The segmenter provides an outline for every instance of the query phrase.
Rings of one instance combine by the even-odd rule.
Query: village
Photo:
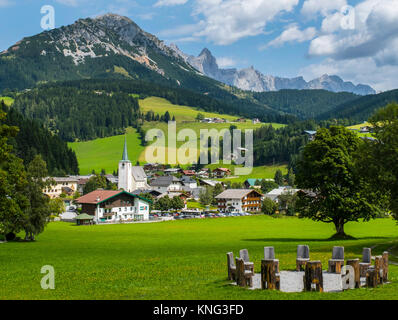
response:
[[[281,196],[286,195],[293,196],[299,191],[290,186],[275,184],[274,179],[261,179],[249,178],[237,188],[225,182],[232,174],[230,169],[221,167],[211,170],[207,168],[196,169],[195,167],[185,170],[178,168],[171,168],[165,165],[148,163],[142,166],[133,166],[128,157],[127,142],[125,141],[122,159],[119,163],[117,176],[110,174],[102,175],[108,185],[114,186],[109,190],[101,188],[87,192],[87,185],[95,175],[56,177],[51,177],[54,182],[53,186],[43,191],[50,199],[60,199],[64,202],[65,212],[54,220],[75,222],[79,225],[113,223],[152,222],[194,218],[212,218],[236,216],[243,216],[262,213],[262,207],[264,199],[271,199],[280,210],[287,206],[279,201]],[[206,196],[208,188],[212,188],[214,197],[212,205],[200,205],[202,198]],[[261,185],[263,181],[276,187],[263,195]],[[187,204],[197,204],[195,208]]]

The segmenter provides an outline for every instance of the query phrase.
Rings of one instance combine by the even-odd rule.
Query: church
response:
[[[133,166],[131,162],[128,157],[127,140],[125,139],[122,159],[119,163],[118,172],[118,189],[126,191],[131,193],[132,191],[142,190],[142,191],[150,189],[149,185],[147,183],[147,177],[143,167],[137,166]]]

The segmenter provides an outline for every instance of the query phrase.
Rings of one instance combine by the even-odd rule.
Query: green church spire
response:
[[[122,161],[129,161],[128,156],[127,144],[127,140],[125,136],[124,148]]]

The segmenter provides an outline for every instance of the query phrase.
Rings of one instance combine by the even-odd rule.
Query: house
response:
[[[81,206],[83,214],[87,214],[94,217],[94,222],[104,222],[130,221],[128,220],[144,221],[149,220],[149,211],[150,201],[144,198],[127,192],[122,190],[115,191],[107,190],[96,190],[77,199],[76,203]]]
[[[107,174],[106,176],[105,174],[105,177],[109,183],[116,184],[118,184],[118,177],[115,176],[111,174]]]
[[[316,140],[315,139],[315,138],[317,131],[312,131],[308,130],[303,132],[309,136],[309,140],[312,141]]]
[[[180,168],[171,168],[163,170],[165,174],[176,174],[181,172],[183,170]]]
[[[258,124],[262,122],[258,119],[258,118],[254,118],[252,121],[253,124]]]
[[[212,171],[213,175],[214,176],[218,178],[223,178],[223,177],[231,175],[231,171],[227,168],[217,168]]]
[[[372,127],[368,126],[363,126],[365,127],[361,127],[359,131],[361,133],[368,133],[372,132],[373,128],[372,130]]]
[[[147,183],[147,177],[143,167],[137,166],[132,166],[132,164],[128,158],[127,146],[127,142],[125,138],[124,149],[122,159],[119,163],[118,180],[118,189],[128,191],[126,192],[131,192],[138,189],[143,190],[150,188]]]
[[[214,187],[218,184],[222,184],[221,182],[213,180],[204,179],[200,179],[199,182],[200,186],[209,186]]]
[[[182,171],[183,175],[188,176],[195,176],[196,174],[197,173],[193,170],[184,170]]]
[[[228,189],[223,192],[215,197],[218,202],[218,207],[219,211],[224,213],[227,212],[237,213],[244,212],[257,212],[261,211],[262,203],[262,199],[263,195],[255,190],[245,189]]]
[[[151,181],[150,186],[152,190],[154,190],[158,191],[162,193],[169,192],[181,192],[183,189],[183,184],[181,180],[173,176],[161,176]]]
[[[244,118],[240,118],[235,121],[238,122],[242,123],[246,122],[246,119]]]
[[[185,191],[189,191],[198,187],[197,181],[193,179],[188,176],[183,176],[181,179],[181,180],[183,184],[183,188]]]
[[[292,194],[292,195],[296,194],[299,190],[300,189],[294,189],[290,187],[280,187],[278,188],[273,190],[266,194],[265,197],[270,199],[278,203],[279,201],[279,196],[282,195]]]
[[[244,186],[248,189],[252,188],[256,189],[260,189],[261,187],[262,186],[255,183],[258,181],[262,182],[263,180],[265,181],[269,181],[273,182],[275,180],[273,179],[263,179],[249,178],[251,179],[247,179],[244,183]]]
[[[47,179],[52,179],[55,181],[55,185],[51,186],[43,191],[43,193],[47,195],[50,199],[59,198],[61,194],[73,195],[77,190],[78,192],[78,180],[77,178],[65,177],[55,177],[53,178],[49,178]]]

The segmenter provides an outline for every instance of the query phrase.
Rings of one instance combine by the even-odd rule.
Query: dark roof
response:
[[[160,176],[152,181],[150,184],[152,186],[163,187],[167,187],[173,183],[178,182],[182,183],[180,182],[182,181],[173,176]]]

